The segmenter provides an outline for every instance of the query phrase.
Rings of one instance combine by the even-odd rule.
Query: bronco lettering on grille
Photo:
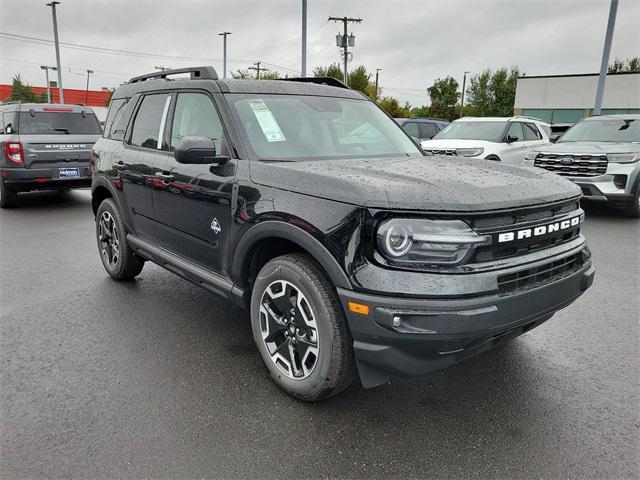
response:
[[[580,225],[584,220],[584,215],[581,215],[565,220],[531,228],[508,232],[498,234],[498,243],[502,243],[529,238],[536,237],[568,229]]]

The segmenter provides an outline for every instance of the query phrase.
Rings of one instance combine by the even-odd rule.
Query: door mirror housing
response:
[[[182,139],[175,149],[175,158],[178,163],[187,164],[222,164],[227,162],[229,157],[217,157],[215,145],[211,139],[204,137],[189,136]]]
[[[519,141],[519,139],[520,138],[509,135],[507,135],[505,139],[506,144],[507,143],[511,143]]]
[[[549,139],[551,143],[555,143],[559,140],[562,135],[562,133],[552,133],[549,137]]]

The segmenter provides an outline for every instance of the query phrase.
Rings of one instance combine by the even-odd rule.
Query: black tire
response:
[[[294,397],[307,401],[318,401],[339,393],[351,384],[355,375],[355,362],[351,336],[342,307],[332,284],[317,264],[308,255],[298,254],[288,254],[269,261],[260,271],[253,287],[251,303],[251,322],[254,339],[262,357],[275,383],[283,390]],[[267,345],[271,332],[271,326],[267,329],[269,334],[264,338],[267,319],[264,306],[272,300],[271,296],[267,297],[275,285],[285,286],[290,285],[297,293],[284,302],[289,306],[293,306],[289,326],[284,328],[282,335],[291,335],[288,339],[283,336],[283,344],[288,341],[295,358],[289,356],[290,366],[288,374],[273,358],[269,348],[278,352],[277,342]],[[304,352],[308,364],[294,372],[295,364],[301,364],[297,348],[312,343],[314,336],[317,354],[312,368],[308,361],[311,356]],[[310,328],[311,334],[304,333],[302,337],[292,331],[299,332],[298,326],[303,325],[308,328],[308,322],[299,319],[303,308],[307,318],[312,318],[318,329]],[[274,332],[283,325],[279,325],[273,328]],[[295,378],[295,373],[301,374],[301,378]],[[300,340],[303,338],[308,339],[309,343]],[[300,301],[301,297],[308,309]],[[305,366],[310,371],[304,372]],[[295,306],[292,299],[296,300]]]
[[[113,200],[109,198],[102,201],[96,213],[96,239],[101,260],[106,271],[114,279],[120,281],[131,280],[140,273],[144,265],[144,260],[133,253],[126,240],[126,231],[120,214]],[[112,228],[110,234],[108,228]]]
[[[18,197],[18,193],[9,188],[4,181],[0,180],[0,208],[10,208],[14,207],[17,203]]]
[[[624,215],[634,218],[640,218],[640,184],[636,188],[636,193],[635,193],[633,201],[626,206],[624,210]]]
[[[486,157],[485,160],[495,161],[500,162],[501,160],[498,156],[494,155],[490,155]]]

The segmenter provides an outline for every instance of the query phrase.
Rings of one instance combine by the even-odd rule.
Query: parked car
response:
[[[92,110],[85,106],[50,104],[12,103],[0,104],[0,147],[3,154],[0,159],[0,207],[5,208],[14,206],[18,199],[18,193],[34,190],[46,190],[90,187],[91,177],[88,168],[91,148],[101,134],[101,128]]]
[[[132,79],[114,92],[103,136],[94,146],[92,196],[99,255],[108,274],[116,280],[130,280],[140,273],[145,261],[151,261],[248,310],[255,343],[275,383],[292,396],[313,401],[331,396],[348,386],[357,372],[364,387],[380,386],[394,376],[417,375],[458,362],[538,326],[579,297],[591,285],[594,274],[590,254],[580,230],[584,215],[579,206],[580,188],[552,173],[466,159],[452,162],[423,154],[407,134],[365,95],[349,89],[292,80],[220,80],[211,66],[152,73]],[[189,72],[191,79],[175,77]]]
[[[617,114],[585,118],[570,129],[554,144],[539,147],[527,154],[526,163],[558,174],[573,181],[581,187],[584,196],[588,199],[604,201],[615,207],[623,208],[629,216],[640,217],[640,114]]]
[[[429,141],[421,142],[424,150],[433,154],[444,155],[452,155],[498,161],[514,165],[522,165],[526,154],[535,147],[549,143],[550,125],[537,119],[526,117],[464,117],[453,122]]]
[[[419,142],[433,138],[437,133],[450,123],[442,119],[430,118],[395,118],[396,122],[412,137]]]

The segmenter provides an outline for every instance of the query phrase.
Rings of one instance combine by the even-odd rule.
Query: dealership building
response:
[[[595,102],[598,74],[575,74],[571,75],[525,76],[518,78],[514,107],[514,115],[524,115],[538,118],[557,127],[567,127],[586,117],[591,116]],[[602,108],[602,114],[630,113],[640,113],[640,72],[625,72],[607,75]]]

